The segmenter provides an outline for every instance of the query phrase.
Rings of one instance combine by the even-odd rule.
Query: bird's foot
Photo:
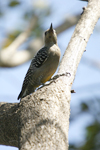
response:
[[[60,77],[61,76],[70,76],[72,75],[68,72],[60,74],[58,74],[54,76],[54,77],[49,80],[49,81],[53,81]]]

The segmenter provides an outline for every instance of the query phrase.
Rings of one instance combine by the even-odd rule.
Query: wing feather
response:
[[[22,89],[18,97],[18,99],[22,97],[23,97],[24,92],[26,89],[28,85],[28,83],[32,83],[31,79],[32,80],[33,73],[34,75],[34,70],[37,68],[41,67],[45,61],[46,61],[48,56],[47,53],[47,47],[44,47],[38,51],[36,55],[32,60],[29,68],[27,72],[23,82]]]

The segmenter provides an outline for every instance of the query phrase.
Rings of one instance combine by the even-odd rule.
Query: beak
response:
[[[52,32],[53,32],[53,29],[52,22],[49,30]]]

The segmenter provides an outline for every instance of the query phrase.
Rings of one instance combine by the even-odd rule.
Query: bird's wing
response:
[[[30,68],[34,68],[33,67],[39,68],[41,65],[42,67],[42,65],[47,59],[48,56],[47,53],[48,55],[47,51],[47,47],[43,47],[43,48],[39,50],[35,57],[33,59],[31,63]]]
[[[36,55],[32,60],[29,68],[26,74],[23,84],[23,86],[26,86],[27,83],[31,82],[30,79],[31,81],[31,77],[34,73],[35,69],[41,67],[45,61],[46,61],[48,56],[47,53],[47,47],[42,47],[44,48],[40,49]]]
[[[36,55],[32,60],[29,68],[27,72],[23,82],[22,89],[18,97],[19,100],[20,96],[21,98],[23,94],[27,87],[27,86],[29,82],[31,85],[32,81],[31,75],[32,77],[34,73],[34,71],[35,69],[41,67],[45,61],[46,61],[48,56],[47,53],[47,47],[44,47],[40,49]]]

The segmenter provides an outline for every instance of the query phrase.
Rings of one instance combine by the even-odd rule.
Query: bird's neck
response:
[[[57,45],[57,43],[52,42],[46,43],[45,41],[45,46],[50,47],[54,45]]]

